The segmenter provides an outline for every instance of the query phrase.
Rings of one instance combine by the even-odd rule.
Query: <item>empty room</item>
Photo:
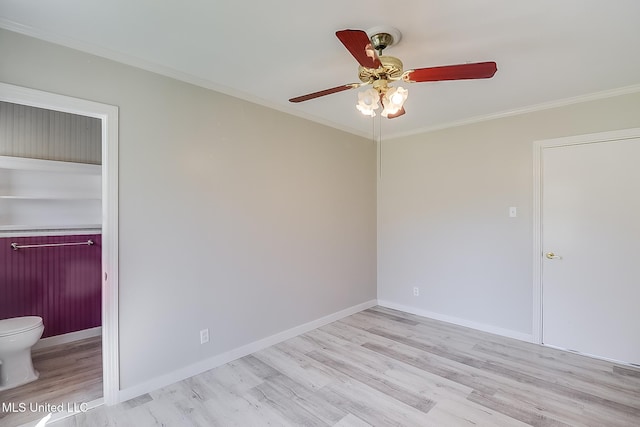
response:
[[[408,1],[152,2],[53,0],[0,0],[0,425],[5,426],[490,426],[640,426],[640,222],[640,54],[640,4],[636,1]]]

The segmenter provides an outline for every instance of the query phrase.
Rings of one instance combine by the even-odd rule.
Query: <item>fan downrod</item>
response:
[[[372,36],[371,39],[372,43],[372,47],[377,51],[379,56],[382,56],[382,51],[387,47],[393,44],[393,36],[387,33],[379,33]]]

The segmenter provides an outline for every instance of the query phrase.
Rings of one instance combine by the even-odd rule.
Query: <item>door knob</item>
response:
[[[545,255],[547,259],[561,259],[561,257],[552,252],[549,252],[545,254]]]

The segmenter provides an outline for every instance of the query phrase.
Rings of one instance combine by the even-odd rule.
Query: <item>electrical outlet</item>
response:
[[[209,329],[204,329],[200,331],[200,340],[201,344],[204,344],[208,342],[209,340]]]
[[[414,296],[418,296],[420,295],[420,291],[419,287],[413,287],[413,294]]]

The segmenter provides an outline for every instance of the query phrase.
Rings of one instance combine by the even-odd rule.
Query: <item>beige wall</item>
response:
[[[375,298],[376,294],[376,227],[375,150],[370,141],[224,95],[110,61],[0,29],[0,81],[119,106],[120,259],[120,359],[122,388],[132,387],[257,340]],[[199,343],[199,329],[209,328],[211,341],[206,346]]]
[[[523,337],[532,333],[532,277],[533,141],[635,127],[640,127],[640,93],[628,95],[588,102],[402,138],[385,142],[382,151],[382,176],[379,182],[378,207],[379,219],[378,298],[413,311],[434,314],[487,329],[514,332],[513,336]],[[507,213],[510,206],[518,207],[518,217],[510,218]],[[421,295],[415,298],[411,292],[414,286],[420,287]]]

